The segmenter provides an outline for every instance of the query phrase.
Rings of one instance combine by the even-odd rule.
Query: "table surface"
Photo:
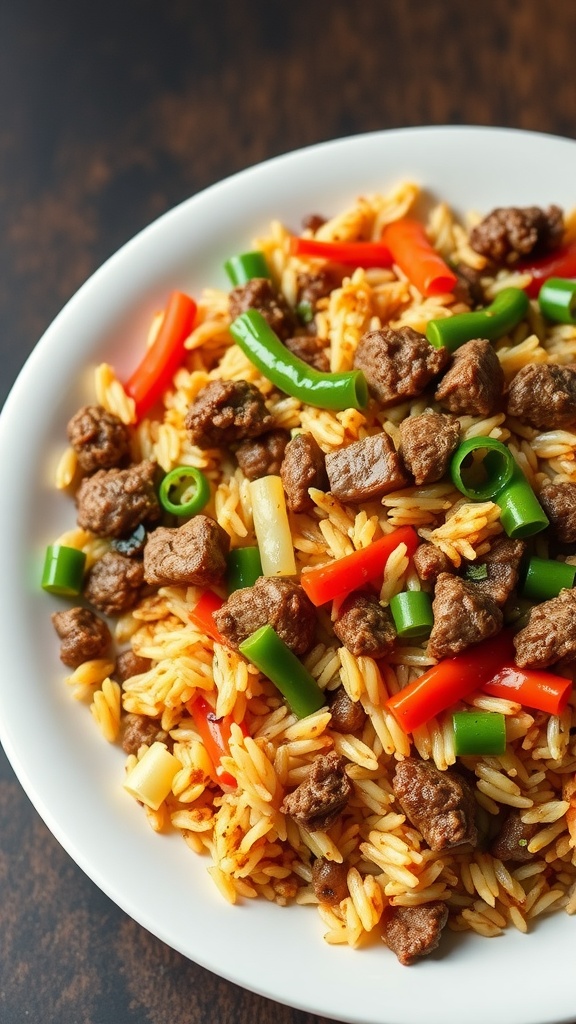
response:
[[[101,0],[97,5],[68,0],[21,0],[0,5],[0,219],[3,242],[0,252],[0,405],[33,346],[64,303],[107,256],[165,210],[223,177],[266,158],[319,141],[378,129],[437,124],[503,125],[576,137],[576,4],[545,4],[538,0],[441,0],[366,0],[357,4],[335,0],[196,4],[183,0]],[[143,1024],[227,1022],[231,1024],[311,1024],[321,1018],[281,1006],[226,982],[174,952],[125,915],[81,871],[57,843],[30,804],[0,750],[0,1021],[4,1024]]]

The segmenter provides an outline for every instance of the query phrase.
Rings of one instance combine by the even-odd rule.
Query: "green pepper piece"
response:
[[[325,704],[324,694],[313,677],[270,625],[265,625],[256,631],[239,645],[240,652],[274,683],[298,718],[304,718],[321,708]]]
[[[250,251],[230,257],[224,264],[224,268],[231,282],[234,287],[242,285],[255,278],[266,278],[270,279],[270,272],[263,252],[259,251]]]
[[[561,590],[573,588],[576,577],[576,566],[550,559],[545,559],[534,556],[529,559],[521,589],[522,596],[537,602],[545,601],[558,596]]]
[[[228,594],[243,588],[253,586],[256,581],[263,573],[259,549],[256,545],[231,549],[227,557],[227,568],[226,581]]]
[[[502,755],[506,748],[506,732],[505,715],[495,712],[455,712],[453,716],[454,742],[456,756],[495,756]]]
[[[480,338],[495,340],[510,332],[525,316],[529,307],[529,301],[524,290],[512,287],[501,289],[491,304],[482,310],[459,314],[450,317],[432,320],[427,324],[426,338],[436,348],[447,347],[452,353],[461,345],[473,339]]]
[[[324,373],[311,368],[308,364],[291,353],[280,340],[260,312],[254,309],[249,309],[238,316],[230,326],[230,332],[244,353],[268,380],[285,393],[313,407],[341,411],[349,408],[362,409],[368,404],[368,390],[365,378],[361,371],[334,373]]]
[[[159,500],[164,510],[174,515],[190,517],[200,512],[206,505],[210,497],[210,484],[205,475],[195,467],[185,466],[180,466],[167,473],[160,484],[159,493]]]
[[[433,615],[430,595],[424,591],[404,591],[392,597],[389,605],[398,636],[405,638],[416,638],[425,637],[430,634],[433,624]]]
[[[541,287],[538,298],[539,306],[542,313],[551,321],[570,324],[576,324],[576,280],[553,277],[547,280]]]
[[[41,583],[42,588],[46,591],[61,596],[77,596],[82,592],[83,577],[86,560],[86,554],[77,548],[61,545],[49,545],[46,551]]]

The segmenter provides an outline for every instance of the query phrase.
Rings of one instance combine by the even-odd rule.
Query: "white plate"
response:
[[[42,818],[75,861],[129,915],[182,954],[235,983],[283,1003],[340,1020],[365,1024],[461,1024],[486,1024],[549,1024],[576,1019],[574,960],[576,922],[560,912],[540,921],[526,937],[513,930],[495,940],[447,933],[440,952],[410,968],[400,966],[393,955],[377,944],[360,952],[324,944],[322,922],[312,908],[281,909],[264,901],[233,907],[224,903],[206,873],[207,861],[194,856],[179,837],[159,837],[151,831],[140,808],[121,788],[123,754],[102,741],[87,710],[69,699],[49,613],[58,605],[38,588],[44,546],[75,519],[71,501],[51,489],[54,466],[64,444],[66,420],[90,394],[88,367],[104,359],[114,363],[121,375],[131,367],[151,315],[173,287],[197,294],[203,285],[226,285],[222,260],[244,248],[277,217],[297,229],[304,213],[335,213],[363,192],[382,191],[404,179],[412,179],[461,210],[489,211],[494,205],[576,204],[576,142],[543,135],[488,128],[438,127],[381,132],[328,143],[277,158],[241,173],[188,200],[155,222],[119,251],[73,297],[40,341],[17,380],[0,419],[0,535],[3,539],[0,634],[4,659],[0,682],[0,728],[3,744],[22,784]]]

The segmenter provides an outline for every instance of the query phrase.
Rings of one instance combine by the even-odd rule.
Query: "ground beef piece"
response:
[[[562,366],[551,364],[531,364],[523,367],[512,380],[508,394],[508,414],[515,417],[537,429],[561,429],[570,427],[576,423],[576,365]]]
[[[104,657],[111,643],[111,635],[107,624],[92,611],[81,607],[74,607],[64,611],[53,613],[52,622],[61,641],[60,658],[64,664],[74,669],[86,661]]]
[[[324,344],[315,334],[307,334],[303,335],[297,335],[286,339],[285,344],[287,349],[299,358],[320,372],[329,372],[330,368],[330,361]]]
[[[266,278],[253,278],[247,282],[234,288],[229,294],[229,310],[231,321],[247,310],[254,309],[259,311],[280,339],[284,340],[294,332],[297,325],[296,319],[285,299],[274,287],[271,281]]]
[[[414,566],[419,577],[424,582],[435,583],[440,573],[447,573],[452,571],[453,567],[448,557],[435,545],[429,542],[424,542],[418,546],[413,556]]]
[[[403,327],[396,330],[386,327],[365,334],[360,340],[354,356],[354,367],[364,372],[370,390],[383,406],[421,395],[433,380],[444,370],[450,359],[450,354],[447,348],[436,348],[429,343],[425,336],[409,327]]]
[[[140,597],[144,583],[143,563],[110,550],[93,565],[87,573],[84,588],[84,598],[107,616],[117,616],[127,611],[135,605]]]
[[[314,273],[306,272],[298,273],[296,282],[297,290],[297,304],[303,303],[310,306],[314,311],[318,301],[330,295],[333,290],[341,285],[341,275],[336,274],[335,270],[329,266],[318,270]]]
[[[341,685],[329,695],[329,707],[331,715],[331,729],[341,733],[355,733],[363,729],[367,719],[367,715],[359,701],[352,701],[343,686]]]
[[[570,662],[576,658],[576,589],[564,589],[558,596],[533,607],[529,614],[527,625],[515,635],[514,644],[516,652],[515,661],[521,667],[545,668],[561,661]]]
[[[383,938],[385,943],[395,954],[402,965],[411,965],[417,958],[427,955],[436,949],[439,944],[442,932],[448,918],[448,906],[442,901],[438,900],[417,906],[387,906],[382,916]]]
[[[485,298],[481,277],[481,273],[474,268],[460,261],[454,268],[457,278],[457,283],[454,289],[454,294],[457,300],[466,303],[469,307],[484,306]]]
[[[150,746],[156,741],[165,742],[168,737],[167,733],[161,729],[160,722],[145,715],[129,713],[124,717],[122,725],[122,746],[125,753],[136,755],[143,744]]]
[[[458,445],[460,434],[460,424],[454,417],[429,410],[420,415],[407,417],[400,424],[400,445],[399,452],[402,460],[408,471],[413,475],[416,485],[421,485],[436,482],[442,478],[446,472],[450,458]]]
[[[526,544],[521,540],[504,538],[496,541],[488,554],[475,562],[471,563],[472,571],[477,574],[477,568],[484,567],[488,575],[483,579],[473,578],[469,580],[478,590],[492,598],[498,606],[503,606],[517,586],[521,563],[526,550]]]
[[[504,374],[499,360],[489,341],[485,339],[474,339],[460,346],[455,352],[452,364],[441,380],[435,394],[435,399],[445,408],[456,415],[491,415],[498,407],[502,398],[504,387]]]
[[[334,906],[339,905],[348,895],[347,875],[348,869],[345,864],[327,860],[326,858],[320,857],[313,862],[312,869],[312,884],[315,896],[322,903]]]
[[[150,659],[137,655],[133,650],[129,649],[117,655],[115,667],[114,676],[119,682],[123,682],[132,677],[147,672],[150,668],[152,663]]]
[[[185,421],[192,442],[202,448],[227,447],[246,438],[256,437],[271,430],[274,426],[274,419],[267,409],[262,394],[254,384],[244,381],[230,381],[214,380],[201,389],[189,409]]]
[[[326,223],[326,218],[321,215],[312,213],[304,216],[301,222],[303,231],[309,230],[314,233]]]
[[[100,470],[82,481],[76,495],[78,525],[100,536],[118,538],[130,536],[141,523],[157,523],[161,513],[155,489],[156,463],[149,459],[124,469]]]
[[[384,431],[379,434],[367,437],[348,446],[330,453],[326,457],[326,469],[331,493],[341,501],[355,503],[372,500],[405,486],[408,482],[408,478],[402,466],[400,458],[388,434]]]
[[[476,585],[465,581],[450,573],[441,573],[437,579],[432,607],[433,608],[434,622],[427,648],[429,654],[438,660],[456,655],[463,650],[496,634],[501,630],[503,623],[502,613],[492,597],[479,591]]]
[[[550,521],[553,530],[560,544],[572,544],[576,542],[576,484],[568,483],[555,484],[550,482],[544,486],[539,495],[539,500]]]
[[[472,789],[464,778],[452,768],[441,772],[433,763],[410,757],[397,763],[393,783],[393,790],[406,816],[414,827],[419,830],[428,846],[435,851],[451,848],[465,844],[476,845],[478,836],[475,821],[475,801]]]
[[[522,208],[514,207],[496,208],[471,230],[470,237],[471,247],[492,262],[498,265],[529,255],[535,251],[540,252],[554,248],[560,244],[564,229],[563,212],[557,205],[552,205],[545,210],[535,206]]]
[[[495,857],[503,861],[527,862],[533,859],[534,854],[529,852],[528,844],[539,829],[539,824],[527,824],[521,821],[520,811],[514,809],[506,814],[499,831],[490,847],[490,853]]]
[[[309,831],[325,831],[333,825],[345,808],[352,792],[352,786],[345,771],[345,760],[333,750],[327,754],[319,756],[314,760],[307,777],[293,792],[285,797],[280,809],[284,813],[289,815],[299,824]]]
[[[284,578],[260,577],[252,587],[242,588],[233,592],[222,606],[213,616],[218,630],[231,646],[237,650],[241,642],[265,624],[271,625],[281,638],[296,655],[304,655],[312,645],[316,630],[316,618],[313,606],[303,589],[296,583]]]
[[[129,457],[131,440],[129,428],[116,416],[98,405],[87,405],[78,410],[67,425],[67,436],[76,453],[79,465],[84,472],[89,474],[99,469],[108,469],[122,464]]]
[[[267,475],[279,475],[286,447],[290,439],[290,433],[283,429],[275,429],[256,438],[250,438],[241,442],[235,453],[239,465],[247,479],[254,480]]]
[[[226,559],[230,544],[229,536],[214,519],[198,514],[178,528],[158,528],[150,534],[144,552],[144,577],[148,583],[156,586],[177,585],[194,585],[202,587],[217,585],[223,578],[227,568]]]
[[[376,596],[358,591],[351,594],[345,599],[340,607],[337,619],[333,623],[334,632],[347,649],[356,657],[366,656],[376,659],[382,658],[392,650],[396,637],[396,631],[390,612],[380,604]]]
[[[299,433],[291,440],[286,447],[280,473],[288,507],[290,511],[297,513],[306,512],[313,508],[314,504],[308,493],[311,487],[324,491],[328,489],[328,477],[326,471],[325,456],[313,435],[309,433]]]

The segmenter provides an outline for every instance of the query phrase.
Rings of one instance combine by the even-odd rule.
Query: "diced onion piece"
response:
[[[261,559],[263,574],[268,577],[293,576],[297,573],[292,539],[281,478],[276,475],[269,475],[250,482],[250,492],[253,514],[254,526]]]
[[[174,778],[181,767],[180,762],[167,749],[164,743],[156,741],[149,748],[128,775],[124,783],[124,787],[130,794],[153,810],[157,810],[171,790]]]

